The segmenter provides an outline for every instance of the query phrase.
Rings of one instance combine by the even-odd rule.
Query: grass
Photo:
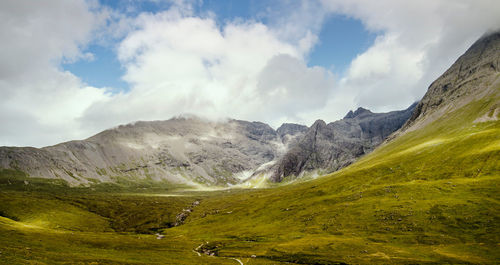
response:
[[[477,115],[489,110],[489,106],[499,99],[490,100],[476,101],[422,129],[405,135],[384,146],[347,168],[323,178],[272,189],[249,192],[244,191],[209,197],[204,201],[182,229],[189,232],[190,237],[221,242],[220,255],[247,257],[252,253],[273,260],[310,264],[325,264],[338,262],[359,263],[500,263],[499,245],[500,241],[500,197],[499,193],[500,173],[500,122],[473,123]]]
[[[127,264],[238,264],[234,257],[247,264],[500,264],[500,121],[473,123],[477,117],[489,112],[492,106],[500,100],[498,96],[476,101],[446,115],[426,127],[399,137],[341,171],[310,181],[300,181],[268,189],[239,189],[199,192],[181,192],[157,188],[154,192],[143,188],[106,186],[86,188],[70,188],[59,182],[26,178],[22,172],[0,170],[0,260],[10,264],[34,263],[39,264],[72,263]],[[188,208],[192,209],[182,226],[171,227],[180,212]],[[200,256],[195,252],[197,248],[217,253],[217,257]],[[153,234],[159,232],[166,237],[159,241]],[[161,192],[179,196],[159,196]]]
[[[181,264],[189,263],[220,264],[222,263],[208,257],[193,255],[190,248],[195,243],[183,237],[172,239],[157,240],[153,235],[129,234],[103,232],[99,233],[85,232],[72,232],[64,230],[55,230],[23,225],[5,218],[0,218],[0,230],[2,234],[1,256],[3,264],[55,264],[59,263],[84,264],[114,264],[118,263],[152,264]]]

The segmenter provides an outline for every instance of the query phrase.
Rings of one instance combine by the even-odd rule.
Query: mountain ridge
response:
[[[267,124],[260,122],[252,122],[234,119],[229,119],[222,121],[212,121],[190,115],[177,117],[164,121],[139,121],[119,126],[103,131],[83,140],[75,140],[41,148],[23,147],[0,147],[0,167],[17,169],[35,177],[62,179],[73,185],[88,185],[101,182],[115,182],[121,179],[134,182],[150,179],[154,181],[166,181],[175,184],[222,186],[239,184],[253,176],[259,178],[270,178],[274,169],[273,164],[301,140],[310,128],[304,125],[285,123],[275,130]],[[361,117],[365,115],[378,115],[359,107],[355,115]],[[349,157],[351,163],[358,156]]]
[[[448,69],[429,86],[428,90],[424,96],[419,102],[412,116],[401,129],[402,132],[419,128],[434,121],[445,113],[456,109],[467,104],[475,99],[484,97],[483,93],[493,93],[487,88],[498,76],[494,73],[498,73],[500,69],[500,31],[487,33],[480,38],[462,55],[456,60],[452,66]],[[498,105],[496,109],[500,108]]]
[[[289,150],[280,160],[274,168],[271,180],[278,182],[291,175],[296,176],[315,170],[320,170],[323,174],[332,172],[347,166],[353,162],[359,157],[370,152],[404,124],[414,110],[416,102],[405,110],[385,113],[375,113],[363,108],[358,108],[355,112],[349,111],[344,119],[326,124],[323,120],[318,120],[309,128],[304,137],[297,142],[292,144]]]

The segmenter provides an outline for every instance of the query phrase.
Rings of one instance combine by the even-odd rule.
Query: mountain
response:
[[[351,111],[341,120],[326,124],[323,120],[318,120],[307,130],[303,136],[294,143],[292,143],[289,149],[282,158],[280,158],[275,167],[271,179],[277,182],[282,181],[285,177],[293,175],[298,176],[304,172],[321,169],[324,173],[330,173],[346,166],[352,163],[359,157],[370,152],[387,138],[392,133],[399,129],[408,119],[411,115],[416,105],[412,104],[408,109],[400,111],[395,111],[387,113],[375,113],[363,108],[358,108],[355,112]]]
[[[172,184],[185,184],[190,186],[205,185],[214,185],[223,186],[241,183],[253,176],[268,177],[272,166],[286,153],[286,160],[294,153],[302,154],[301,148],[316,144],[310,139],[318,128],[317,123],[310,128],[303,125],[285,123],[276,130],[264,123],[232,120],[214,122],[191,116],[174,118],[166,121],[141,121],[107,130],[84,140],[72,141],[38,149],[30,147],[0,147],[0,167],[20,170],[33,177],[56,179],[62,179],[73,185],[86,185],[103,182],[117,182],[132,183],[146,181],[165,181]],[[353,116],[329,125],[336,135],[334,139],[325,131],[322,151],[312,150],[322,162],[313,161],[300,169],[309,170],[319,168],[337,169],[350,163],[363,154],[370,151],[391,133],[402,125],[407,118],[407,111],[382,114],[375,114],[360,108]],[[295,174],[299,171],[285,171],[284,173]]]
[[[308,129],[308,127],[303,125],[288,123],[283,123],[276,131],[277,133],[285,144],[287,144],[291,141],[300,137],[297,136],[302,136]]]
[[[500,71],[480,67],[474,72],[456,77],[456,84],[448,86],[447,92],[433,93],[434,83],[410,121],[388,141],[343,169],[319,178],[290,185],[279,185],[266,189],[229,189],[221,191],[162,191],[160,195],[149,189],[133,193],[93,192],[91,188],[71,188],[61,185],[40,185],[43,192],[38,192],[35,181],[14,170],[0,170],[0,253],[3,264],[25,264],[34,261],[45,264],[103,263],[110,264],[376,264],[500,264],[500,218],[500,118],[498,107],[500,100]],[[479,60],[495,64],[500,58],[499,43],[498,33],[481,38],[472,46],[488,48],[472,57],[471,49],[462,56],[471,59],[461,69],[473,69]],[[431,107],[435,95],[443,100],[439,105]],[[354,111],[345,119],[356,119]],[[262,127],[260,135],[266,135],[268,130]],[[322,128],[327,127],[319,121],[315,126]],[[476,82],[465,82],[480,76]],[[460,60],[450,68],[456,68]]]
[[[363,108],[351,111],[341,120],[327,124],[319,119],[310,127],[294,124],[284,124],[276,130],[264,123],[233,120],[222,122],[213,122],[194,117],[179,117],[167,121],[137,122],[107,130],[85,140],[67,142],[43,148],[21,147],[0,147],[0,168],[15,169],[34,177],[62,179],[73,185],[123,181],[131,183],[144,180],[163,181],[174,184],[201,185],[226,185],[238,184],[251,177],[264,173],[273,181],[278,182],[289,176],[299,176],[304,173],[318,170],[322,173],[329,173],[345,167],[373,150],[388,137],[392,139],[431,124],[443,116],[482,98],[492,98],[497,92],[494,85],[498,84],[500,33],[485,35],[470,47],[444,74],[431,84],[426,94],[421,101],[405,110],[381,114],[373,113]],[[500,103],[493,102],[482,116],[476,117],[475,122],[496,120],[500,111]]]
[[[498,80],[498,73],[500,70],[500,61],[499,57],[500,49],[500,33],[496,32],[497,33],[487,34],[474,43],[450,68],[431,84],[427,92],[416,107],[414,112],[401,131],[411,131],[422,127],[434,121],[443,115],[458,109],[466,105],[475,100],[490,97],[496,93],[495,85]],[[498,115],[500,107],[500,103],[496,102],[491,108],[492,114],[481,118],[486,120],[493,119]]]
[[[0,166],[4,168],[14,168],[25,172],[31,176],[46,178],[61,178],[75,185],[96,182],[107,182],[120,180],[131,181],[138,181],[146,179],[193,185],[199,184],[218,185],[234,184],[239,182],[238,173],[252,170],[280,155],[280,151],[285,149],[280,137],[287,137],[289,134],[278,135],[274,129],[264,123],[233,120],[222,122],[213,122],[194,117],[181,117],[164,121],[138,122],[113,128],[81,141],[72,141],[38,149],[32,148],[4,147],[0,148]]]

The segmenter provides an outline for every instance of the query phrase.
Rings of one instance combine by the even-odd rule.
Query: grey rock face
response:
[[[284,123],[276,130],[277,134],[281,137],[288,135],[294,136],[298,134],[302,134],[306,132],[308,129],[308,127],[303,125],[290,123]]]
[[[308,127],[303,125],[288,123],[284,123],[276,131],[279,136],[284,144],[287,145],[301,136],[308,130]]]
[[[354,112],[351,111],[341,120],[327,124],[321,120],[316,121],[302,137],[297,142],[290,146],[289,150],[278,162],[273,169],[272,180],[277,182],[281,181],[285,177],[292,175],[299,176],[302,172],[318,169],[322,169],[328,172],[332,172],[350,164],[363,154],[370,152],[381,143],[392,133],[400,128],[407,120],[410,116],[416,104],[414,104],[407,109],[402,111],[395,111],[387,113],[374,113],[361,107]]]
[[[407,130],[411,127],[417,128],[435,120],[446,112],[464,105],[476,98],[486,97],[488,93],[494,93],[492,85],[498,78],[498,74],[500,71],[500,32],[485,35],[474,43],[447,71],[431,84],[426,94],[418,104],[414,112],[408,121],[403,127],[403,131]]]
[[[131,182],[147,179],[192,185],[224,185],[241,183],[252,174],[265,173],[277,168],[272,180],[278,181],[290,174],[298,174],[305,170],[322,169],[335,170],[349,164],[362,154],[370,151],[386,137],[406,121],[408,111],[376,114],[361,108],[341,120],[327,125],[322,121],[318,121],[310,128],[296,124],[284,124],[275,131],[269,125],[259,122],[250,122],[238,120],[230,120],[223,122],[213,122],[194,117],[186,118],[176,118],[165,121],[138,122],[120,126],[102,132],[85,140],[67,142],[39,149],[28,147],[0,147],[0,167],[19,169],[34,177],[63,179],[73,185],[86,184],[94,182],[112,182],[122,178]]]
[[[85,140],[68,142],[40,149],[34,148],[0,147],[0,168],[15,168],[23,171],[34,177],[53,178],[63,179],[74,185],[98,181],[113,181],[118,178],[122,178],[133,181],[147,178],[159,181],[164,180],[174,183],[217,185],[235,184],[241,181],[234,177],[235,173],[252,170],[280,155],[283,143],[280,137],[271,127],[264,123],[233,120],[222,122],[212,122],[193,117],[191,118],[176,118],[165,121],[139,122],[104,131]]]
[[[265,123],[234,120],[222,122],[213,122],[194,117],[186,118],[176,118],[165,121],[138,122],[120,126],[102,132],[85,140],[67,142],[39,149],[28,147],[0,147],[0,167],[19,169],[34,177],[63,179],[74,185],[96,182],[111,182],[121,178],[130,181],[149,179],[159,181],[164,180],[174,183],[216,185],[238,184],[250,175],[243,172],[264,173],[279,166],[272,180],[278,181],[284,176],[318,168],[337,169],[350,163],[356,158],[369,151],[402,124],[406,119],[405,112],[395,112],[384,114],[375,114],[361,108],[341,120],[327,125],[322,121],[318,121],[310,128],[296,124],[283,124],[276,131]]]

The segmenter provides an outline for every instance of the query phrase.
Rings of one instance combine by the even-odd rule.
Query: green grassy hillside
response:
[[[473,123],[477,117],[488,112],[500,99],[494,96],[488,99],[476,101],[456,111],[447,114],[435,122],[420,130],[403,135],[347,168],[323,178],[316,180],[270,190],[207,198],[190,218],[188,224],[179,229],[189,231],[190,237],[219,241],[222,246],[220,252],[224,255],[247,256],[252,253],[271,259],[308,264],[313,263],[322,264],[331,262],[364,263],[500,263],[500,121]]]
[[[18,171],[2,171],[0,184],[0,261],[9,264],[95,263],[100,264],[238,264],[237,259],[246,264],[335,264],[339,263],[424,264],[500,264],[500,121],[474,123],[479,116],[490,115],[492,107],[500,102],[498,87],[493,96],[473,102],[444,116],[423,128],[403,135],[386,144],[349,167],[325,177],[269,189],[233,190],[206,192],[178,192],[169,197],[150,194],[133,194],[101,189],[71,189],[59,183],[27,179]],[[191,209],[183,225],[171,227],[185,209]],[[156,232],[164,233],[165,239],[156,239]]]

